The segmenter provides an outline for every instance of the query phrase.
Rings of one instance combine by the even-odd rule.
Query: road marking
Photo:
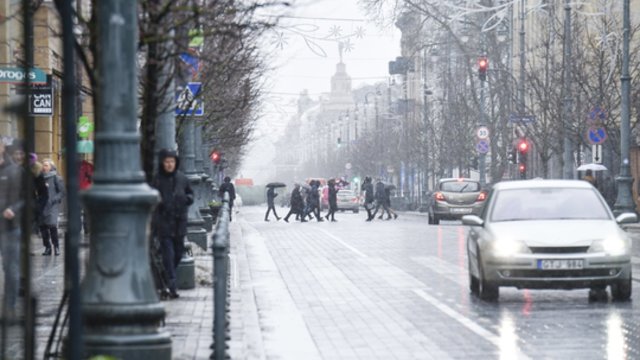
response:
[[[352,246],[348,244],[338,237],[332,234],[326,230],[318,227],[317,229],[324,233],[329,237],[338,242],[353,252],[360,257],[365,258],[367,258],[367,255],[366,255],[357,249]]]
[[[435,298],[429,295],[423,289],[414,289],[413,292],[442,312],[458,322],[471,331],[482,337],[500,349],[500,357],[522,359],[529,359],[529,357],[522,353],[515,343],[515,340],[510,341],[508,354],[503,353],[505,345],[504,341],[500,337],[495,335],[481,326]]]

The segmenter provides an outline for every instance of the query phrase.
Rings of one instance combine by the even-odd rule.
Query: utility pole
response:
[[[429,163],[429,144],[430,140],[429,135],[429,126],[428,105],[427,100],[428,94],[427,71],[428,71],[427,60],[427,50],[425,47],[423,50],[423,57],[422,61],[423,69],[423,110],[424,132],[425,141],[424,142],[424,149],[425,157],[424,162],[425,166],[422,184],[421,202],[424,202],[424,198],[427,190],[428,190],[428,184],[430,164]]]
[[[622,88],[621,117],[621,136],[620,140],[621,152],[621,159],[620,174],[616,179],[618,191],[616,201],[614,205],[614,213],[618,215],[625,212],[634,212],[635,205],[633,201],[631,188],[633,180],[630,173],[630,164],[629,160],[630,154],[630,83],[629,60],[630,32],[630,0],[624,0],[623,7],[623,44],[621,84]]]
[[[563,157],[563,179],[573,179],[573,167],[572,144],[570,136],[571,108],[572,102],[570,86],[571,86],[571,76],[572,72],[571,61],[571,9],[570,0],[565,0],[564,45],[563,68],[564,69],[563,84]]]

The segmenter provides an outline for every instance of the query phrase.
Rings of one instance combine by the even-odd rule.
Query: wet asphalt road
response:
[[[588,290],[518,290],[514,288],[501,288],[499,301],[495,303],[482,302],[469,292],[465,241],[466,229],[458,221],[442,222],[440,226],[428,225],[424,216],[402,214],[398,220],[365,222],[365,214],[338,213],[337,223],[297,222],[263,222],[264,208],[244,207],[241,212],[248,224],[263,240],[280,273],[290,295],[321,358],[440,359],[629,359],[640,358],[640,279],[634,282],[634,293],[630,302],[613,302],[610,298],[596,302],[588,301]],[[640,276],[640,233],[634,233],[634,273]]]

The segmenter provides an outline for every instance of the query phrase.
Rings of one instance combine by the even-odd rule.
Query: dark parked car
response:
[[[441,219],[450,220],[460,220],[462,216],[471,214],[480,215],[488,193],[482,189],[480,183],[475,180],[464,178],[446,178],[439,181],[435,190],[432,195],[429,210],[429,224],[439,224]]]

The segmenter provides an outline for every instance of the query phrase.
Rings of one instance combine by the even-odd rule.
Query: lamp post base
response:
[[[635,213],[635,204],[633,200],[632,190],[631,189],[633,181],[633,177],[622,175],[616,177],[617,189],[618,189],[617,196],[613,211],[615,216],[628,212]]]
[[[207,207],[208,208],[200,208],[199,210],[202,218],[204,222],[204,228],[206,232],[211,232],[213,228],[213,218],[211,214],[211,210]],[[208,250],[205,248],[203,248],[204,251]]]
[[[186,250],[176,270],[176,287],[179,289],[191,289],[195,288],[195,262],[193,257],[187,254]]]

